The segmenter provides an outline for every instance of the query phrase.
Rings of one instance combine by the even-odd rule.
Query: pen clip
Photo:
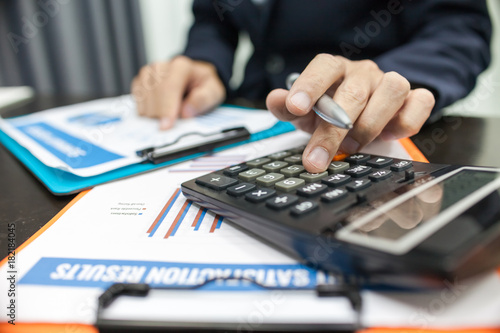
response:
[[[189,136],[197,135],[198,136],[208,136],[216,134],[221,132],[203,134],[205,133],[193,132],[190,132],[182,134],[173,141],[159,146],[155,146],[136,151],[136,154],[140,157],[144,157],[155,150],[171,146],[179,142],[183,139]]]
[[[219,132],[206,134],[198,133],[187,133],[177,139],[173,142],[159,147],[152,147],[137,152],[137,155],[154,164],[162,163],[171,160],[184,157],[198,153],[207,153],[219,147],[246,140],[250,138],[250,132],[244,127],[236,127],[234,128],[225,129]],[[181,139],[191,135],[197,135],[202,138],[195,143],[182,144]]]

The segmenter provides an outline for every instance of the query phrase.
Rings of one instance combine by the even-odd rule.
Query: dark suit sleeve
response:
[[[230,8],[217,6],[218,1],[202,0],[195,0],[193,3],[194,22],[189,32],[188,41],[184,54],[192,59],[210,62],[215,66],[220,77],[227,89],[230,78],[231,78],[234,55],[238,41],[238,31],[232,24],[227,14]]]
[[[381,69],[385,71],[396,71],[405,77],[414,85],[427,87],[434,92],[436,99],[436,111],[467,95],[475,85],[477,76],[489,65],[490,59],[489,43],[491,36],[491,25],[485,1],[481,0],[432,0],[422,1],[402,2],[407,5],[396,19],[403,19],[406,35],[412,36],[406,43],[374,59]]]

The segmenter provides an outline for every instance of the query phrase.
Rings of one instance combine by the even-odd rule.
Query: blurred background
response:
[[[84,1],[68,0],[0,0],[0,76],[0,86],[32,86],[37,94],[78,95],[116,95],[129,93],[130,83],[140,67],[147,63],[168,59],[182,52],[186,42],[187,32],[192,21],[191,0],[88,0]],[[445,112],[449,114],[468,116],[499,116],[500,95],[497,90],[500,86],[500,0],[488,0],[494,27],[492,50],[493,60],[489,69],[481,75],[474,91],[466,98],[447,108]],[[245,63],[253,50],[248,38],[242,33],[238,48],[231,85],[236,86],[241,82]]]

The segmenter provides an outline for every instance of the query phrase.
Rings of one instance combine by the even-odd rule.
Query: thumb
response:
[[[223,102],[225,98],[225,90],[220,82],[210,80],[210,81],[205,82],[201,85],[194,87],[188,94],[182,103],[181,112],[181,116],[184,118],[190,118],[208,112]]]

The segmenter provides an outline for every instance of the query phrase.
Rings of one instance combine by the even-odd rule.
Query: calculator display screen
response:
[[[461,214],[476,203],[487,197],[489,201],[494,200],[495,202],[493,206],[500,207],[500,195],[498,191],[500,184],[499,172],[493,171],[479,171],[472,168],[463,168],[458,172],[435,179],[419,186],[407,187],[405,191],[396,193],[390,193],[371,203],[369,209],[365,210],[362,215],[354,213],[347,219],[350,224],[339,233],[339,238],[356,243],[394,253],[404,253],[418,244],[449,221]],[[482,223],[478,218],[477,223]]]

